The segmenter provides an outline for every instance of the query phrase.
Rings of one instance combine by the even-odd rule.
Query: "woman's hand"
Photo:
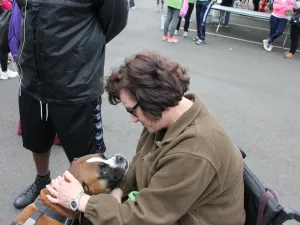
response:
[[[63,176],[65,177],[59,176],[56,179],[52,180],[51,184],[46,186],[47,190],[49,191],[51,195],[47,195],[47,199],[48,198],[50,202],[63,206],[70,209],[70,203],[79,193],[84,191],[82,186],[78,180],[70,173],[66,170]],[[84,211],[85,207],[86,204],[88,200],[87,196],[83,196],[86,201],[85,203],[79,202],[79,209]],[[84,208],[83,206],[84,203]]]
[[[116,188],[112,190],[110,194],[110,195],[115,197],[120,204],[121,202],[121,200],[123,196],[123,192],[120,188]]]

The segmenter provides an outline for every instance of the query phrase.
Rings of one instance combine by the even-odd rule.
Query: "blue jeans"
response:
[[[135,6],[134,0],[129,0],[129,7],[131,8]]]
[[[196,11],[197,29],[197,34],[198,38],[202,40],[203,41],[205,40],[206,24],[206,23],[207,22],[203,21],[205,12],[208,5],[208,2],[202,2],[198,3],[197,1],[196,6]]]
[[[276,39],[282,35],[284,31],[286,25],[288,21],[287,19],[283,18],[279,18],[272,15],[271,14],[270,21],[270,33],[269,38],[268,40],[270,44],[276,40],[274,39]]]
[[[220,17],[222,18],[224,15],[225,13],[225,17],[224,24],[222,25],[228,26],[229,25],[230,13],[231,12],[220,11]]]
[[[220,17],[222,18],[224,15],[225,13],[225,20],[223,21],[224,23],[223,25],[227,26],[229,25],[230,13],[231,12],[220,11]],[[220,4],[222,5],[220,6],[233,7],[234,1],[232,1],[230,5],[227,4],[225,5]]]

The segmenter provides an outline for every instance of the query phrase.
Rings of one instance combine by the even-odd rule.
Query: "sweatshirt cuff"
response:
[[[100,195],[91,196],[88,201],[85,209],[84,216],[88,219],[94,224],[99,224],[99,221],[101,221],[100,217],[101,215],[100,214],[101,212],[102,216],[106,215],[107,212],[111,211],[115,211],[117,207],[115,207],[119,204],[116,198],[108,194],[98,194]]]

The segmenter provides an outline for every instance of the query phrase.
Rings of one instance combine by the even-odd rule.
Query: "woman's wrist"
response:
[[[85,209],[89,199],[91,196],[90,196],[86,194],[85,194],[80,198],[78,207],[78,211],[83,212],[85,212]]]

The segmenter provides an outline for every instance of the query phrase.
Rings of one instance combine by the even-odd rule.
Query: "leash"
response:
[[[27,220],[24,224],[19,222],[18,223],[14,222],[10,224],[13,225],[34,225],[36,224],[38,219],[43,215],[45,215],[65,225],[72,225],[74,221],[73,219],[62,216],[52,210],[47,206],[43,205],[39,199],[38,198],[35,202],[35,206],[38,210],[28,219]]]

